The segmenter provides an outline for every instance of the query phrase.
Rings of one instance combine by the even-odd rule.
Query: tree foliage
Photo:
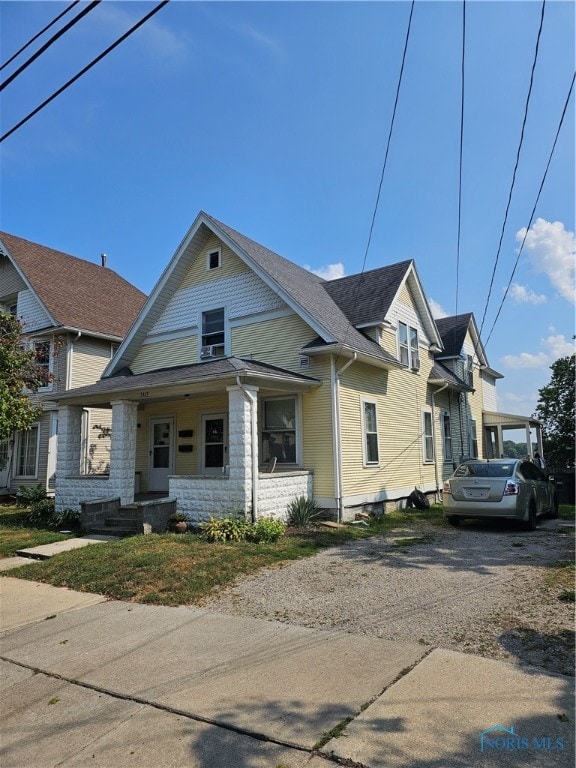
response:
[[[23,333],[21,325],[17,318],[0,310],[0,439],[8,438],[14,431],[29,429],[38,418],[42,409],[31,402],[29,394],[47,383],[46,372],[37,364],[35,350],[23,348]]]
[[[549,384],[539,390],[539,398],[535,415],[543,423],[544,453],[548,467],[556,471],[573,471],[575,464],[575,364],[576,354],[559,359],[551,366],[552,376]]]

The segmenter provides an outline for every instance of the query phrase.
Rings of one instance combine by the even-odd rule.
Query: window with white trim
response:
[[[379,464],[378,432],[377,421],[377,405],[375,401],[362,400],[362,418],[363,440],[364,464],[368,465]]]
[[[425,410],[422,413],[422,425],[423,447],[423,455],[424,463],[430,463],[434,461],[434,450],[433,427],[432,415],[431,411]]]
[[[223,308],[202,312],[202,331],[200,357],[203,359],[222,356],[225,356],[225,314]]]
[[[398,322],[398,341],[399,359],[402,365],[410,368],[415,371],[419,370],[420,365],[419,354],[419,349],[418,330],[402,322]]]
[[[297,399],[293,396],[283,398],[276,398],[262,399],[262,413],[261,452],[264,462],[269,462],[275,458],[278,464],[297,464]]]
[[[449,462],[453,461],[452,441],[451,430],[450,415],[448,411],[444,411],[442,414],[442,425],[443,443],[444,461]]]
[[[29,430],[17,432],[16,441],[16,476],[22,478],[26,477],[35,478],[37,474],[39,443],[39,425],[34,423]]]

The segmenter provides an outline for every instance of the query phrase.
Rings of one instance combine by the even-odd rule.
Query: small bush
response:
[[[245,520],[233,518],[216,518],[210,517],[209,521],[202,523],[201,528],[202,535],[206,540],[215,542],[232,541],[241,541],[245,539],[247,535],[249,524]]]
[[[288,524],[291,526],[304,528],[309,526],[313,521],[319,517],[321,513],[321,509],[315,500],[307,498],[304,496],[295,497],[287,506]]]
[[[55,511],[55,504],[53,499],[44,498],[37,501],[31,505],[30,511],[26,518],[27,525],[38,526],[56,529],[61,528],[71,528],[79,526],[79,512],[70,509],[66,509],[58,512]]]
[[[247,540],[257,543],[272,543],[277,541],[285,532],[285,526],[283,522],[269,518],[264,518],[259,520],[255,523],[249,526],[247,536]]]
[[[39,484],[31,487],[20,486],[17,493],[17,499],[19,504],[23,506],[31,506],[37,502],[47,499],[47,494],[45,488]]]

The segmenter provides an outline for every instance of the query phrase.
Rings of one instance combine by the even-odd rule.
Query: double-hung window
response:
[[[16,458],[16,475],[19,477],[37,477],[38,451],[38,446],[39,424],[34,424],[31,428],[25,431],[21,431],[17,433]]]
[[[268,462],[275,459],[278,464],[292,464],[297,463],[297,401],[293,396],[286,398],[272,398],[263,400],[262,411],[262,419],[263,427],[262,431],[261,448],[264,461]]]
[[[378,435],[377,418],[377,407],[375,402],[364,400],[362,404],[363,447],[364,453],[364,465],[371,465],[378,464],[379,460]]]
[[[398,339],[399,357],[401,364],[415,371],[419,370],[420,364],[419,353],[418,330],[402,322],[398,322]]]
[[[225,325],[224,308],[202,312],[202,330],[200,358],[206,358],[216,357],[225,355]]]
[[[423,455],[424,463],[429,463],[434,461],[434,447],[433,428],[432,415],[431,411],[425,410],[422,412],[423,426]]]
[[[442,420],[444,459],[447,463],[453,461],[452,440],[451,432],[450,415],[448,411],[444,411],[442,414]]]

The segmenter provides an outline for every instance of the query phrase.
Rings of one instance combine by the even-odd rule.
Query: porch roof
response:
[[[493,427],[500,426],[508,428],[512,428],[523,429],[527,426],[534,427],[541,427],[541,422],[534,417],[495,412],[483,411],[483,425],[486,427]]]
[[[459,391],[468,392],[472,392],[473,388],[468,385],[448,368],[436,360],[429,375],[428,383],[432,385],[444,386],[446,385],[450,388]]]
[[[60,404],[103,405],[119,399],[144,400],[163,399],[169,397],[177,397],[225,388],[236,384],[238,379],[244,384],[282,391],[306,391],[315,386],[319,386],[321,382],[314,378],[253,360],[237,357],[227,357],[194,364],[160,369],[135,375],[127,368],[113,376],[104,378],[92,385],[70,390],[57,399]]]

